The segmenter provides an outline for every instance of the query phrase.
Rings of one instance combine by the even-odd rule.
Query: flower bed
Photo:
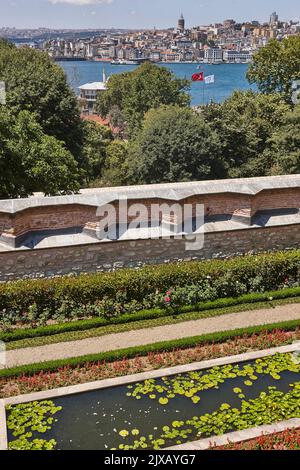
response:
[[[262,450],[272,450],[276,451],[289,450],[300,450],[300,428],[297,429],[287,430],[283,432],[269,435],[263,435],[257,438],[250,440],[238,443],[229,443],[228,445],[216,447],[213,447],[209,450],[237,450],[241,451]]]
[[[24,374],[17,376],[0,377],[0,397],[6,397],[78,384],[108,378],[133,374],[144,371],[168,367],[238,354],[253,350],[259,350],[291,343],[300,339],[300,328],[296,328],[293,332],[277,329],[262,331],[255,333],[242,334],[234,336],[229,332],[226,341],[215,343],[212,335],[210,345],[207,339],[193,347],[177,348],[166,351],[163,347],[157,351],[150,351],[143,356],[136,353],[134,357],[124,357],[118,360],[105,360],[85,363],[77,366],[67,365],[48,372],[42,371],[28,375]]]

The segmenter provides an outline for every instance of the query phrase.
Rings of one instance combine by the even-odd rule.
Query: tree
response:
[[[15,48],[14,44],[3,38],[0,38],[0,49],[2,49],[6,48],[10,49],[10,50]]]
[[[83,157],[83,167],[85,171],[85,176],[87,183],[100,178],[102,175],[103,168],[106,158],[107,147],[112,140],[112,134],[109,128],[95,122],[85,121],[84,124],[84,132]]]
[[[17,116],[4,106],[0,106],[0,198],[25,197],[35,192],[43,192],[47,195],[65,194],[76,191],[80,188],[79,181],[79,174],[76,161],[72,155],[65,147],[64,143],[59,141],[54,137],[45,134],[33,114],[22,110]]]
[[[256,83],[260,91],[264,93],[272,93],[277,92],[281,93],[286,101],[290,103],[292,96],[292,81],[300,78],[300,35],[288,37],[281,42],[277,40],[272,40],[264,47],[259,50],[253,57],[253,64],[250,65],[247,76],[250,83]]]
[[[158,109],[150,110],[146,115],[141,132],[131,144],[129,160],[129,179],[135,183],[156,183],[197,180],[216,178],[223,176],[223,166],[220,156],[221,145],[217,135],[204,121],[203,117],[189,108],[182,108],[178,106],[162,106]]]
[[[108,146],[107,151],[107,156],[103,173],[103,184],[110,186],[119,186],[127,184],[128,168],[128,143],[120,140],[115,140]]]
[[[280,174],[295,174],[300,173],[300,107],[298,104],[294,110],[286,114],[283,124],[277,131],[275,131],[268,141],[268,147],[263,156],[264,160],[268,161],[270,170],[269,174],[273,175]]]
[[[266,148],[268,140],[276,128],[280,126],[283,121],[285,114],[290,110],[290,106],[283,101],[281,95],[277,94],[266,95],[249,91],[244,92],[240,91],[232,93],[232,96],[220,104],[212,104],[200,109],[205,120],[218,135],[222,144],[222,152],[229,177],[246,177],[250,174],[253,176],[263,176],[269,169],[262,164],[261,156]]]
[[[101,116],[105,118],[118,108],[127,125],[129,135],[136,134],[141,127],[142,121],[146,112],[152,108],[157,108],[163,104],[167,105],[176,104],[180,106],[188,106],[190,102],[190,98],[187,92],[189,83],[187,80],[176,78],[173,73],[166,68],[157,66],[150,63],[145,63],[132,72],[111,76],[108,82],[108,90],[100,94],[97,103],[97,109]]]
[[[5,82],[7,94],[6,98],[7,106],[16,114],[23,110],[35,113],[36,119],[41,126],[45,134],[52,136],[66,143],[67,147],[80,162],[80,157],[83,138],[82,125],[76,95],[69,87],[63,69],[51,61],[48,55],[39,51],[27,48],[18,49],[7,45],[5,42],[0,42],[0,80]]]
[[[113,129],[113,134],[119,138],[124,139],[128,137],[126,133],[126,123],[125,118],[123,113],[118,106],[114,105],[110,110],[108,116],[108,120]]]

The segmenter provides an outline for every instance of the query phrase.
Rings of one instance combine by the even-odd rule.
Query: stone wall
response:
[[[180,260],[205,259],[218,257],[222,258],[254,252],[299,248],[300,244],[300,235],[299,224],[283,226],[260,228],[250,228],[239,230],[211,233],[206,234],[204,247],[195,251],[186,249],[186,239],[157,239],[109,242],[57,248],[0,252],[0,281],[12,280],[16,278],[39,277],[85,272],[106,271],[126,267],[135,267],[150,263],[155,264]]]

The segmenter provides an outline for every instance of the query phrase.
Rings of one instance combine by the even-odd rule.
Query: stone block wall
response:
[[[0,281],[6,281],[21,278],[47,277],[72,273],[77,274],[91,272],[111,271],[115,269],[127,267],[138,267],[148,264],[156,264],[181,260],[223,258],[250,253],[297,248],[300,246],[300,235],[299,224],[278,227],[262,228],[254,228],[206,234],[203,248],[195,251],[189,248],[185,239],[157,239],[109,242],[93,244],[46,249],[0,252]]]

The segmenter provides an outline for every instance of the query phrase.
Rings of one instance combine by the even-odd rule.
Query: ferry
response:
[[[115,60],[111,61],[111,65],[139,65],[140,63],[140,62],[132,60],[126,60],[118,59],[120,60]]]

